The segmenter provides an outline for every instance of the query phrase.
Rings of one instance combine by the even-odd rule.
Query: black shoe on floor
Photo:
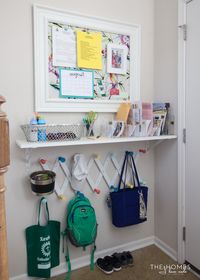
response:
[[[113,273],[113,267],[111,263],[105,260],[105,257],[104,259],[100,258],[98,258],[96,262],[96,266],[106,274],[110,274]]]
[[[134,265],[133,258],[130,252],[131,251],[126,251],[122,253],[125,257],[127,261],[127,263],[129,266],[133,266]]]
[[[133,264],[133,258],[130,252],[128,251],[126,251],[122,253],[114,253],[112,256],[116,258],[121,265],[121,267],[123,267],[132,266]]]
[[[104,257],[104,259],[106,262],[111,264],[113,268],[114,271],[120,271],[121,269],[121,264],[118,259],[114,256],[108,256]]]

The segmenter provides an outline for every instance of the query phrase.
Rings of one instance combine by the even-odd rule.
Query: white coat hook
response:
[[[59,157],[58,160],[59,160],[59,164],[61,167],[65,175],[69,181],[71,185],[71,174],[68,168],[66,163],[66,159],[63,157]]]
[[[93,155],[89,160],[87,167],[88,173],[87,177],[86,179],[89,185],[93,192],[98,193],[96,194],[100,194],[100,189],[96,186],[98,186],[98,184],[94,182],[90,175],[90,170],[93,164],[94,164],[94,160]]]
[[[107,169],[109,157],[109,154],[108,154],[105,159],[103,164],[101,163],[99,155],[95,155],[94,161],[96,165],[99,170],[99,176],[97,180],[97,185],[99,185],[102,178],[104,178],[105,181],[109,189],[111,185],[111,182],[109,176],[107,174]]]
[[[68,184],[70,184],[71,188],[74,192],[76,192],[72,187],[72,176],[70,171],[67,165],[66,158],[62,157],[59,157],[58,160],[59,160],[59,164],[61,168],[65,175],[65,180],[62,187],[62,191],[64,191],[67,187]]]
[[[114,153],[108,153],[102,161],[99,155],[92,155],[86,165],[86,170],[87,170],[85,178],[86,181],[93,192],[99,194],[101,190],[98,188],[103,178],[110,191],[111,188],[115,188],[119,178],[124,159],[124,153],[119,155]],[[72,175],[70,169],[68,165],[65,157],[58,157],[55,162],[51,169],[46,159],[40,159],[39,162],[41,166],[44,170],[51,170],[58,174],[59,169],[61,169],[65,177],[62,186],[58,186],[58,182],[56,179],[55,186],[55,192],[59,199],[66,199],[64,192],[69,184],[74,192],[78,191],[72,186],[73,181],[72,180]],[[149,148],[146,147],[133,152],[134,159],[136,160],[141,154],[146,153]],[[27,149],[26,154],[26,165],[27,173],[29,173],[30,167],[30,157],[31,157],[29,149]],[[92,169],[95,164],[98,170],[98,173],[94,179],[93,179],[91,175],[93,170]],[[108,172],[108,167],[110,163],[114,167],[114,171],[112,173]],[[129,169],[127,176],[129,179],[132,174]],[[124,175],[121,181],[125,182],[124,181]]]
[[[116,183],[117,177],[119,177],[121,173],[121,171],[122,166],[124,159],[124,154],[122,155],[120,160],[118,161],[116,158],[115,154],[111,153],[110,157],[114,167],[116,170],[115,175],[113,177],[112,184],[110,185],[114,185],[115,181]]]
[[[61,187],[60,188],[58,184],[56,179],[55,184],[55,192],[58,198],[62,200],[66,200],[66,198],[64,194],[64,191],[68,184],[68,180],[65,178],[63,183]],[[43,170],[51,170],[48,163],[46,159],[40,159],[39,162]],[[57,158],[52,168],[52,171],[56,173],[57,173],[58,167],[59,169],[59,163]]]

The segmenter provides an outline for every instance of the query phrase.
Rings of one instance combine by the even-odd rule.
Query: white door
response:
[[[186,221],[186,243],[185,241],[186,249],[186,260],[198,269],[200,270],[200,0],[187,0],[187,30],[186,53],[186,130],[187,134],[186,147]]]

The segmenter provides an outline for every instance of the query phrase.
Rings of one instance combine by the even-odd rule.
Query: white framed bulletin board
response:
[[[35,79],[35,110],[38,112],[86,112],[92,110],[98,112],[116,112],[120,103],[130,101],[135,101],[140,99],[140,26],[116,22],[104,19],[92,17],[38,5],[34,5],[34,47]]]

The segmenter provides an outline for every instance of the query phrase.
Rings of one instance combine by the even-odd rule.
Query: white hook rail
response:
[[[89,159],[87,166],[87,175],[85,180],[91,189],[94,193],[99,194],[101,189],[99,187],[103,179],[109,190],[113,186],[115,186],[117,182],[120,175],[123,162],[124,158],[124,153],[116,154],[118,153],[111,153],[109,152],[104,159],[101,159],[100,155],[92,155]],[[53,170],[57,175],[60,168],[64,174],[64,178],[63,182],[60,187],[56,178],[55,184],[55,192],[59,199],[66,199],[65,193],[69,185],[72,187],[72,178],[70,160],[68,160],[64,157],[57,157],[51,169],[49,163],[47,159],[39,159],[39,163],[43,170]],[[27,165],[25,169],[30,170],[30,160],[31,156],[29,151],[26,154]],[[93,169],[95,165],[98,171],[98,174],[94,179],[91,174]],[[139,152],[134,152],[134,158],[138,157],[140,153],[145,153],[139,150]],[[113,170],[112,175],[109,171],[109,165]],[[127,178],[131,178],[131,174],[128,174]],[[121,179],[124,181],[124,178]],[[73,188],[72,189],[74,192]]]

